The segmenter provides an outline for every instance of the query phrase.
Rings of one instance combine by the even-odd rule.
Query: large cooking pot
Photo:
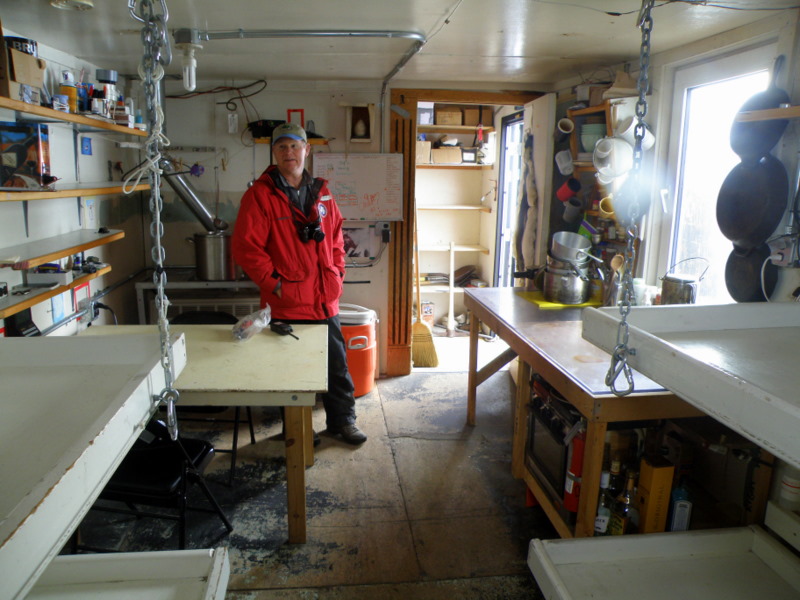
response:
[[[754,162],[769,153],[782,136],[788,124],[788,119],[774,119],[759,121],[734,121],[731,128],[730,137],[730,145],[734,152],[739,155],[743,162]],[[785,60],[784,55],[779,55],[775,61],[770,85],[765,91],[755,94],[742,105],[739,112],[779,108],[783,104],[791,103],[787,92],[777,87],[776,82],[777,76]]]
[[[562,261],[583,262],[587,259],[587,255],[588,251],[591,247],[591,241],[586,237],[576,233],[568,231],[561,231],[553,234],[551,242],[551,254],[554,258]]]
[[[586,302],[590,295],[590,281],[569,272],[557,273],[546,269],[544,273],[543,288],[543,295],[545,300],[562,304],[571,305],[581,304]]]
[[[729,256],[725,269],[725,281],[727,290],[733,299],[738,302],[759,302],[766,301],[773,292],[777,283],[778,275],[778,267],[769,260],[771,252],[768,244],[764,243],[746,251],[735,247]]]
[[[195,233],[193,237],[186,239],[193,243],[195,248],[197,275],[200,280],[207,281],[233,281],[239,278],[240,271],[234,263],[231,250],[231,233],[226,231]]]
[[[716,208],[717,221],[723,235],[741,249],[748,250],[761,245],[774,232],[786,210],[789,188],[787,172],[781,161],[769,154],[752,163],[743,162],[734,167],[726,177],[719,191]]]

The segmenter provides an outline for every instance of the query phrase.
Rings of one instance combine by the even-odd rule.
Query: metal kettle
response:
[[[694,304],[696,301],[698,284],[704,277],[709,267],[708,261],[701,257],[691,257],[678,262],[668,269],[666,273],[661,279],[662,283],[661,300],[661,305],[676,304]],[[691,260],[702,260],[707,263],[705,268],[699,277],[682,274],[674,273],[670,275],[671,271],[680,264]]]

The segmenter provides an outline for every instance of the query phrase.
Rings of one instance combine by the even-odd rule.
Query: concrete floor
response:
[[[526,566],[527,544],[531,537],[557,538],[541,509],[526,507],[525,485],[510,476],[513,383],[507,371],[497,373],[480,387],[476,428],[466,426],[466,338],[437,338],[440,369],[420,369],[408,376],[378,381],[375,390],[357,399],[358,424],[369,436],[369,441],[356,449],[324,434],[324,412],[320,405],[314,409],[314,423],[323,440],[315,452],[316,463],[306,471],[308,542],[302,545],[286,545],[285,485],[277,409],[254,409],[257,442],[251,446],[242,427],[237,476],[233,487],[225,486],[229,457],[220,453],[206,473],[209,485],[235,527],[227,536],[215,516],[190,516],[189,547],[228,545],[231,559],[231,575],[226,598],[233,600],[402,598],[437,599],[441,598],[490,599],[543,598]],[[114,522],[87,520],[83,533],[99,535],[119,550],[175,549],[173,525],[150,521],[149,525],[116,516]],[[501,342],[481,342],[479,359],[482,364],[504,349]],[[230,441],[230,430],[222,427],[211,434],[220,448]],[[198,424],[185,424],[184,435],[199,434]]]

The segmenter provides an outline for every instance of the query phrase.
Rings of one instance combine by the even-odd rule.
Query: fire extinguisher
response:
[[[568,465],[565,481],[565,486],[563,502],[565,509],[571,512],[577,512],[580,494],[581,483],[586,435],[584,421],[579,421],[574,425],[565,438],[565,444],[569,444]]]

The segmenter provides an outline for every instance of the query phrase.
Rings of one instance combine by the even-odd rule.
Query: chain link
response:
[[[629,331],[628,316],[634,301],[633,272],[636,256],[636,241],[639,235],[637,222],[640,216],[641,205],[640,198],[642,193],[649,193],[643,186],[641,167],[643,151],[642,144],[646,130],[644,121],[647,111],[647,102],[646,95],[649,85],[649,71],[651,47],[650,42],[650,35],[653,25],[651,11],[655,0],[643,0],[640,15],[640,25],[642,36],[640,51],[640,69],[637,83],[638,99],[635,107],[636,123],[634,129],[634,137],[633,166],[628,177],[629,209],[625,215],[626,229],[626,244],[622,280],[622,298],[619,307],[621,317],[618,327],[616,343],[611,355],[611,364],[605,378],[606,384],[616,396],[626,396],[634,391],[633,376],[628,361],[629,356],[635,355],[636,349],[629,347]],[[618,389],[617,384],[620,374],[624,375],[626,387]]]
[[[153,241],[151,256],[154,266],[153,281],[156,287],[155,305],[157,309],[160,338],[161,362],[165,379],[165,388],[153,399],[167,408],[167,425],[172,439],[177,440],[178,428],[175,407],[180,393],[174,388],[173,373],[173,357],[167,313],[169,302],[165,292],[167,280],[164,264],[165,252],[161,242],[164,231],[161,215],[163,204],[160,194],[161,176],[159,165],[162,146],[170,144],[162,134],[163,122],[163,113],[158,85],[164,74],[164,66],[171,62],[171,52],[167,28],[168,12],[165,0],[154,2],[150,0],[128,0],[131,17],[143,24],[141,35],[143,54],[139,70],[143,85],[150,131],[146,144],[146,165],[151,192],[149,204],[151,215],[150,233]]]

